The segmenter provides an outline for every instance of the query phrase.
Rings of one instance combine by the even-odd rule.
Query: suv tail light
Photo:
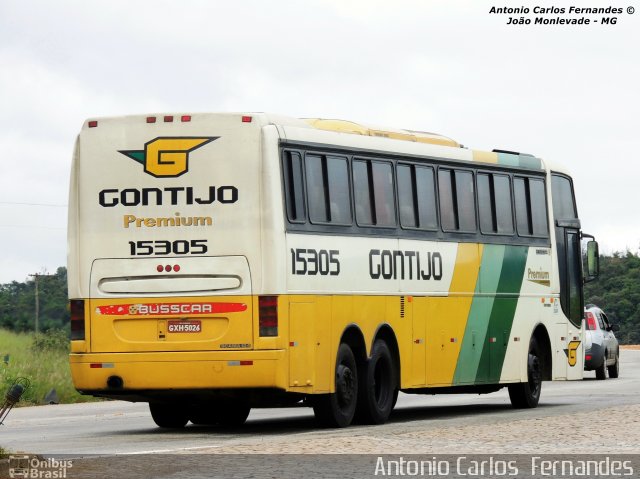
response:
[[[589,330],[597,330],[596,321],[594,314],[590,312],[586,312],[585,317],[586,315],[586,329]]]
[[[70,300],[70,318],[71,340],[85,340],[85,328],[84,305],[84,300]]]
[[[277,306],[278,300],[278,296],[259,296],[259,336],[264,337],[273,337],[278,335],[278,310]]]

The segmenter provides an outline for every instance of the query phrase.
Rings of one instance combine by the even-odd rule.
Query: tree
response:
[[[15,331],[33,331],[35,326],[35,282],[33,278],[23,282],[14,281],[0,285],[0,328],[9,329]],[[65,267],[59,267],[54,275],[41,276],[38,281],[39,295],[39,316],[40,328],[44,331],[50,329],[60,329],[68,327],[69,321],[69,313],[67,305],[67,272]]]
[[[616,334],[621,343],[630,344],[640,344],[640,257],[630,252],[623,253],[617,252],[610,256],[600,256],[600,276],[596,281],[589,283],[585,286],[585,302],[595,304],[604,310],[613,323],[620,325],[620,332]]]

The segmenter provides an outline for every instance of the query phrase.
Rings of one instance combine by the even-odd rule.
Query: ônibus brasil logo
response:
[[[142,164],[145,172],[155,177],[177,177],[187,172],[188,168],[189,153],[219,138],[220,137],[158,137],[144,144],[144,150],[119,150],[120,153]]]

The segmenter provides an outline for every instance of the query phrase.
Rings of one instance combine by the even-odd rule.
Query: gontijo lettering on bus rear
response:
[[[131,187],[122,189],[116,188],[110,188],[102,189],[98,195],[98,201],[101,207],[133,206],[189,205],[208,205],[217,202],[221,204],[232,204],[237,202],[239,194],[237,187],[230,185],[223,186],[209,186],[201,193],[191,186],[182,187],[146,188],[140,188]]]

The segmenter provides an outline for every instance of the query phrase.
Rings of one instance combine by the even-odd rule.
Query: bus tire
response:
[[[174,429],[183,428],[189,420],[186,412],[181,404],[154,403],[150,401],[149,406],[151,415],[156,425],[162,428],[169,428]]]
[[[235,427],[243,425],[246,421],[251,409],[246,403],[241,402],[239,403],[227,403],[220,411],[218,422],[222,427]]]
[[[222,402],[218,401],[205,405],[196,407],[191,413],[189,417],[191,422],[196,425],[200,425],[211,426],[220,425],[224,427],[229,427],[240,426],[245,423],[250,411],[250,407],[244,403],[234,403],[230,401]]]
[[[213,426],[218,424],[219,418],[216,413],[202,411],[198,411],[193,413],[189,416],[189,420],[195,425]]]
[[[345,427],[351,424],[356,410],[358,394],[358,376],[356,360],[350,346],[342,342],[339,347],[336,360],[335,381],[335,392],[331,394],[312,396],[312,403],[315,416],[319,423],[326,427]]]
[[[360,382],[358,404],[358,421],[369,424],[381,424],[387,421],[390,415],[397,397],[397,381],[392,354],[386,342],[380,339],[375,341],[370,357],[364,369],[364,373]]]
[[[508,386],[509,396],[513,407],[518,409],[531,408],[537,407],[540,398],[542,383],[542,371],[540,354],[540,350],[536,338],[532,336],[529,347],[527,366],[527,374],[528,380],[527,382],[512,384]]]

